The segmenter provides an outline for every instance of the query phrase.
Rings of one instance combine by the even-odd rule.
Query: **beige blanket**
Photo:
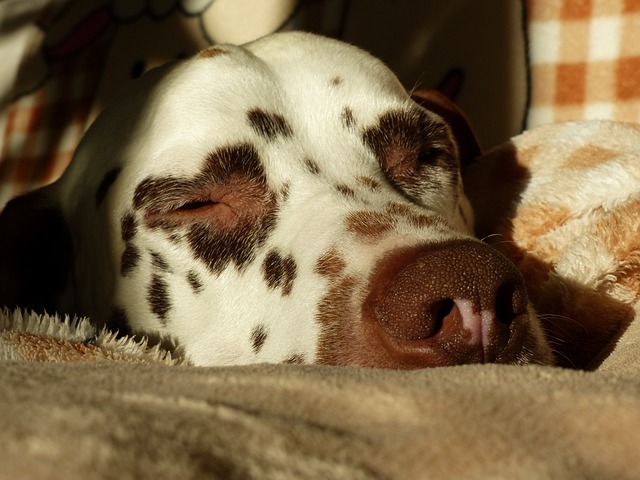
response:
[[[594,373],[539,366],[472,365],[405,372],[400,371],[293,365],[204,368],[178,365],[160,351],[130,341],[116,341],[107,333],[96,333],[81,321],[60,322],[55,318],[25,318],[4,312],[3,327],[15,327],[0,333],[0,424],[0,479],[102,478],[130,479],[193,478],[325,478],[329,479],[390,478],[475,478],[632,479],[640,475],[640,328],[633,323],[608,359]],[[25,355],[36,348],[53,362],[27,361]]]

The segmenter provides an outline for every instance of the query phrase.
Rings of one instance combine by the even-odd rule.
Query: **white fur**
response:
[[[241,47],[223,46],[231,54],[182,61],[146,74],[126,96],[105,110],[85,136],[68,171],[54,189],[71,224],[82,226],[74,232],[77,249],[75,290],[69,294],[74,310],[106,323],[114,305],[124,306],[135,331],[168,333],[175,337],[195,365],[279,362],[294,354],[303,355],[306,361],[314,362],[320,329],[315,318],[318,303],[331,286],[331,281],[313,272],[319,256],[335,247],[347,261],[348,269],[363,290],[375,261],[391,248],[469,237],[468,228],[459,214],[459,201],[467,215],[471,213],[458,181],[458,187],[423,192],[422,207],[410,202],[387,183],[373,154],[362,142],[362,129],[375,125],[380,115],[390,110],[418,110],[394,75],[378,60],[353,46],[306,34],[278,34]],[[125,247],[120,235],[120,219],[130,210],[135,187],[149,175],[194,176],[211,150],[241,142],[251,143],[258,149],[271,189],[276,192],[290,184],[289,201],[280,209],[277,226],[245,272],[231,266],[215,278],[185,245],[170,241],[162,231],[140,228],[134,240],[142,255],[139,267],[124,279],[117,271]],[[344,218],[356,210],[383,211],[390,200],[407,205],[419,214],[440,217],[443,228],[418,228],[401,219],[393,233],[377,242],[365,243],[346,232]],[[149,309],[145,297],[152,273],[150,250],[161,253],[168,261],[172,307],[168,327],[163,327]],[[267,287],[260,266],[269,249],[274,248],[295,258],[298,272],[290,296]],[[245,121],[246,110],[256,107],[282,114],[295,131],[294,140],[268,142],[258,136]],[[106,172],[119,165],[123,168],[97,215],[92,195]],[[251,347],[251,332],[258,323],[268,330],[268,340],[257,355]],[[188,271],[196,271],[204,281],[204,290],[196,295],[184,279]],[[353,181],[359,175],[379,180],[384,191],[372,192]],[[352,111],[357,124],[351,131],[339,123],[340,114],[347,105]],[[356,198],[346,198],[332,186],[345,182],[356,190]],[[319,165],[321,175],[311,175],[300,160],[309,156]],[[341,77],[345,83],[338,88],[330,88],[330,77]]]

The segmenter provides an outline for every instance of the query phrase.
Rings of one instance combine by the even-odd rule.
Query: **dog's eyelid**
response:
[[[437,147],[428,147],[423,149],[418,152],[416,160],[418,166],[427,165],[433,165],[437,164],[439,159],[447,153],[442,149]]]
[[[185,202],[173,210],[178,211],[190,211],[197,210],[215,205],[219,203],[219,202],[209,199],[196,199]]]

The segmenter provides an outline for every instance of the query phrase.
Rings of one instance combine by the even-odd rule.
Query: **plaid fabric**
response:
[[[0,45],[13,34],[14,24],[20,24],[22,30],[28,30],[25,25],[57,25],[53,46],[71,33],[70,38],[84,45],[80,51],[76,50],[71,54],[62,49],[54,48],[53,59],[39,59],[47,63],[46,78],[36,78],[35,82],[45,82],[36,91],[30,92],[7,104],[7,81],[0,83],[0,209],[13,197],[56,180],[68,164],[77,145],[86,128],[114,30],[148,14],[147,9],[159,6],[169,10],[180,7],[181,2],[147,2],[140,0],[117,2],[110,0],[9,0],[11,7],[25,6],[28,15],[19,8],[0,9]],[[301,22],[325,31],[330,26],[334,31],[338,28],[334,11],[324,12],[322,0],[309,3],[300,19],[290,19],[283,29],[293,29]],[[111,7],[116,8],[123,7],[124,18],[115,21],[117,25],[104,33],[89,30],[85,26],[114,19]],[[40,48],[33,52],[30,43],[38,37],[32,31],[22,39],[25,57],[15,61],[17,65],[31,65],[29,55],[44,55]],[[276,11],[291,9],[298,3],[287,0],[281,0],[281,8],[276,4],[272,5]],[[12,81],[14,72],[2,71],[0,63],[0,80]],[[212,4],[213,0],[192,3],[195,9]],[[264,25],[258,22],[247,27],[259,32]],[[238,18],[238,29],[246,27],[244,19]],[[109,20],[94,14],[103,13],[108,9]],[[8,12],[18,18],[3,18],[1,13]],[[72,11],[77,17],[65,16]],[[66,27],[83,25],[78,29]],[[90,19],[96,22],[83,22]]]
[[[20,98],[11,104],[7,111],[0,153],[0,205],[4,205],[13,196],[49,183],[56,179],[66,167],[86,127],[87,119],[100,73],[104,52],[99,44],[60,65],[53,65],[50,77],[45,84],[34,93]]]
[[[640,0],[527,0],[531,86],[530,109],[528,114],[527,127],[558,121],[595,118],[637,122],[640,118]]]

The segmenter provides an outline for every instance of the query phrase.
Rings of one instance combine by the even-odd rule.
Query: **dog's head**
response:
[[[232,364],[258,362],[308,362],[408,368],[485,361],[520,363],[549,361],[549,353],[517,270],[503,257],[471,236],[471,213],[462,188],[460,165],[478,152],[472,133],[455,108],[433,93],[417,94],[413,100],[383,63],[356,48],[337,41],[300,33],[275,35],[242,47],[222,46],[207,49],[194,58],[158,69],[144,76],[129,93],[103,112],[83,139],[67,172],[53,185],[9,204],[0,222],[5,234],[0,278],[5,302],[83,314],[127,333],[171,335],[195,364]]]

